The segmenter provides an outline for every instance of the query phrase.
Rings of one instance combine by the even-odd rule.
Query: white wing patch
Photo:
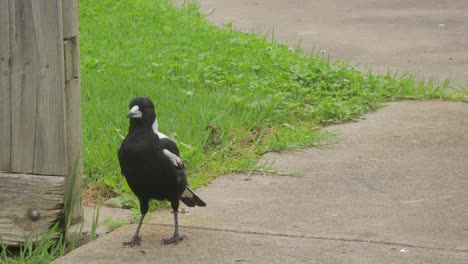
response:
[[[181,158],[179,158],[179,157],[168,150],[167,149],[163,149],[163,154],[171,161],[174,166],[178,167],[183,166],[183,162]]]
[[[160,132],[157,130],[159,129],[158,124],[157,117],[152,125],[152,128],[155,133],[156,133]]]

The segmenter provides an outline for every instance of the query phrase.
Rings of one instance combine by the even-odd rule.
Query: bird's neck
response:
[[[130,120],[129,133],[136,131],[152,130],[152,120],[138,119],[132,119]]]

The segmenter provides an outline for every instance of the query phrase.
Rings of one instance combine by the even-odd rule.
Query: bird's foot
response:
[[[141,236],[137,235],[134,235],[131,240],[132,241],[127,242],[123,242],[123,245],[132,247],[136,245],[140,246],[141,244]]]
[[[161,243],[165,245],[173,244],[176,245],[181,241],[185,239],[186,237],[185,235],[179,236],[180,235],[175,235],[169,239],[165,239],[161,240]]]

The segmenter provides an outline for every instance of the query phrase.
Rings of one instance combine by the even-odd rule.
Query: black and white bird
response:
[[[129,242],[123,244],[132,246],[140,244],[141,240],[139,233],[144,218],[148,210],[150,199],[163,200],[168,200],[171,204],[174,215],[174,235],[169,239],[161,240],[165,244],[176,244],[185,237],[178,234],[178,218],[179,200],[190,207],[199,206],[203,207],[206,206],[205,202],[198,197],[188,186],[185,168],[176,143],[170,139],[165,135],[158,131],[158,126],[155,109],[154,105],[150,99],[145,97],[138,97],[131,100],[129,106],[130,110],[127,115],[130,119],[130,125],[128,134],[123,141],[118,152],[118,156],[122,173],[125,177],[131,189],[138,198],[140,205],[141,217],[136,231],[132,238]]]

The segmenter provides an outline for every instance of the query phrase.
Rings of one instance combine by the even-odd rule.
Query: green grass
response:
[[[57,236],[58,225],[55,225],[52,229],[41,237],[35,242],[31,239],[27,240],[23,247],[15,249],[8,249],[4,243],[0,243],[0,262],[5,264],[36,263],[50,263],[54,259],[65,254],[68,249],[67,244],[64,240],[64,236],[62,235],[57,239],[56,234]]]
[[[207,23],[196,4],[188,4],[176,9],[169,0],[104,1],[100,0],[81,0],[80,5],[84,171],[86,186],[99,189],[106,198],[119,197],[130,191],[119,169],[116,152],[128,128],[128,121],[125,117],[129,100],[136,96],[148,96],[155,101],[161,131],[176,139],[188,168],[190,183],[196,187],[206,184],[220,174],[252,168],[258,156],[267,151],[277,151],[321,144],[324,135],[320,131],[321,126],[353,119],[366,112],[374,110],[386,102],[399,99],[418,99],[447,98],[446,89],[451,85],[447,81],[442,83],[418,81],[408,75],[379,75],[364,73],[345,63],[306,53],[299,49],[292,51],[282,44],[269,41],[267,37],[234,31],[231,24],[219,28]]]

